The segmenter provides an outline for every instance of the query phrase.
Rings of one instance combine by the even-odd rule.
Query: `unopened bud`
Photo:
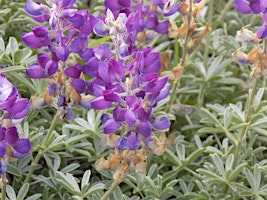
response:
[[[180,12],[182,16],[183,16],[187,15],[188,11],[188,2],[184,2],[180,4],[179,12]]]
[[[239,63],[244,64],[249,63],[248,55],[243,52],[239,49],[236,50],[236,51],[232,53],[232,54],[234,61],[238,62]]]
[[[241,30],[237,31],[236,38],[238,41],[248,43],[258,43],[259,40],[256,34],[255,34],[251,31],[243,27]]]

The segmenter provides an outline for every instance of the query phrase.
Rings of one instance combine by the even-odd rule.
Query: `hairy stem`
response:
[[[5,173],[3,174],[2,175],[2,185],[3,183],[2,190],[2,200],[5,200],[6,198],[6,188],[7,184],[6,173]]]
[[[234,0],[230,0],[230,2],[229,0],[225,7],[221,13],[218,18],[218,21],[221,22],[223,21],[225,16],[229,9],[230,10],[232,8]]]
[[[206,83],[202,83],[200,86],[200,91],[198,97],[197,103],[198,107],[202,107],[204,103],[204,99],[206,87]],[[206,42],[205,49],[204,53],[203,62],[205,69],[209,68],[207,67],[209,51],[210,35],[210,33],[209,32],[206,38]],[[213,10],[214,0],[210,0],[209,2],[208,13],[208,17],[207,22],[210,27],[211,27],[213,17],[213,13],[214,9]]]
[[[102,200],[107,200],[109,197],[120,183],[120,181],[114,181],[109,189],[109,190],[106,191],[104,195],[101,199]]]
[[[58,120],[59,120],[59,115],[60,114],[56,113],[52,122],[45,138],[41,146],[41,148],[38,152],[34,160],[32,161],[30,169],[24,182],[27,183],[29,182],[36,167],[39,161],[42,157],[46,150],[46,148],[47,146],[53,131],[56,125]]]
[[[181,59],[179,65],[183,67],[184,67],[187,58],[188,52],[188,46],[190,35],[190,31],[192,15],[192,8],[193,0],[190,0],[189,5],[188,23],[188,29],[186,34],[185,39],[183,46],[183,50]],[[176,79],[175,80],[173,83],[170,96],[170,99],[166,107],[166,112],[169,113],[171,109],[172,103],[173,105],[175,95],[178,87],[180,83],[180,81]]]
[[[245,110],[246,114],[246,118],[245,119],[248,124],[250,120],[251,110],[251,108],[254,102],[254,98],[257,90],[258,78],[255,78],[253,84],[253,86],[250,92],[249,91],[249,96],[247,104]],[[238,137],[238,142],[235,149],[234,158],[233,166],[235,167],[237,163],[239,156],[241,148],[242,143],[244,139],[245,134],[247,130],[248,126],[244,126],[246,127],[243,127]]]

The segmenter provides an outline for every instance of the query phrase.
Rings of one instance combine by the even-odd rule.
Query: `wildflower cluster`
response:
[[[0,74],[0,108],[2,115],[0,119],[0,174],[4,174],[7,169],[8,160],[13,157],[14,158],[22,158],[28,154],[31,148],[29,140],[26,138],[19,138],[17,129],[15,125],[18,123],[28,114],[30,106],[28,99],[23,98],[19,98],[18,94],[18,90],[7,80],[5,75]]]
[[[23,34],[23,42],[30,47],[37,49],[43,49],[43,53],[38,53],[38,63],[32,64],[26,71],[27,76],[31,78],[47,78],[50,84],[41,99],[33,98],[33,104],[38,107],[47,104],[53,104],[52,97],[56,97],[58,110],[62,112],[62,116],[71,119],[71,105],[80,104],[85,108],[102,110],[112,108],[112,114],[103,114],[101,119],[104,127],[103,132],[107,135],[103,137],[102,145],[121,153],[126,160],[135,155],[127,152],[144,151],[139,149],[141,145],[147,150],[154,151],[160,141],[151,136],[153,131],[167,132],[171,122],[164,116],[155,116],[152,111],[156,107],[158,102],[168,96],[171,87],[167,84],[167,77],[159,77],[158,73],[161,67],[160,55],[149,47],[141,48],[136,48],[136,40],[139,33],[145,31],[151,31],[161,33],[167,33],[169,24],[168,20],[159,21],[158,16],[157,6],[165,10],[162,14],[170,15],[179,8],[177,4],[172,11],[167,13],[162,1],[153,1],[153,5],[143,7],[142,3],[133,3],[129,1],[117,2],[105,1],[106,9],[106,15],[102,15],[99,19],[88,13],[88,11],[73,9],[73,1],[60,0],[56,1],[47,1],[49,6],[27,0],[24,10],[39,22],[48,22],[49,28],[42,26],[33,27],[32,32]],[[111,38],[111,43],[102,44],[94,48],[88,48],[88,35],[93,32],[100,37],[107,37]],[[83,60],[83,64],[75,62],[77,57]],[[145,155],[136,165],[143,163],[145,159]],[[125,157],[131,154],[129,158]]]
[[[180,39],[179,40],[184,52],[181,60],[180,61],[179,65],[174,67],[171,71],[163,71],[161,75],[167,75],[170,81],[175,81],[179,80],[183,73],[183,69],[189,57],[197,48],[202,41],[205,36],[211,31],[211,28],[207,25],[197,28],[195,22],[206,2],[207,1],[195,1],[195,2],[186,0],[188,1],[182,1],[177,5],[179,5],[178,10],[181,16],[182,16],[183,22],[179,28],[175,21],[171,20],[168,30],[168,34],[170,38]]]
[[[266,41],[267,33],[266,29],[267,25],[267,15],[266,11],[267,5],[265,1],[257,0],[249,2],[242,0],[244,1],[235,0],[234,3],[235,8],[240,12],[244,14],[248,14],[252,13],[257,14],[262,14],[262,20],[263,26],[259,27],[256,34],[244,27],[239,31],[237,33],[236,38],[238,41],[253,45],[255,46],[248,54],[244,53],[241,49],[237,49],[233,54],[234,60],[239,63],[244,64],[250,64],[252,70],[250,74],[251,77],[259,78],[263,75],[267,74],[267,50],[265,44],[263,50],[260,45],[261,41]]]
[[[45,78],[49,80],[49,87],[45,92],[42,99],[34,98],[34,104],[38,107],[42,106],[46,104],[51,104],[53,101],[52,97],[56,97],[57,101],[57,106],[61,114],[61,116],[71,120],[72,115],[71,106],[81,103],[81,93],[83,93],[85,88],[85,83],[79,78],[84,70],[88,69],[75,61],[74,56],[76,54],[80,55],[87,62],[94,52],[90,49],[88,52],[87,45],[87,37],[92,31],[94,24],[98,21],[94,16],[89,14],[87,10],[81,10],[73,9],[73,5],[75,1],[60,0],[56,1],[51,0],[47,2],[50,7],[42,4],[27,0],[25,7],[25,11],[33,17],[37,22],[48,22],[50,27],[40,26],[32,27],[32,32],[23,34],[23,42],[30,47],[37,49],[43,47],[43,53],[39,53],[37,57],[38,61],[27,68],[26,73],[27,76],[34,79]]]

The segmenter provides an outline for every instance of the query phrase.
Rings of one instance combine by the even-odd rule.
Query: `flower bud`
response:
[[[233,53],[232,54],[234,61],[238,62],[242,64],[250,63],[249,62],[248,55],[243,52],[239,49],[238,49]]]
[[[247,43],[258,43],[259,40],[256,34],[255,34],[251,31],[243,27],[241,30],[237,31],[236,39],[239,41]]]
[[[180,12],[182,16],[183,16],[187,15],[188,11],[188,2],[184,2],[180,4],[179,12]]]

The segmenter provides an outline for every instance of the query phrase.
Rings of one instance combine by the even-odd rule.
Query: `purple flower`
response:
[[[265,38],[267,35],[267,4],[265,0],[253,0],[249,1],[245,0],[234,0],[234,6],[236,10],[243,14],[258,14],[262,13],[262,26],[259,27],[257,33],[258,38],[261,39]]]
[[[139,147],[141,143],[141,139],[139,135],[138,136],[135,132],[131,132],[127,139],[127,145],[130,150],[135,150]]]
[[[12,92],[13,90],[13,85],[4,77],[0,77],[0,104],[4,103],[8,98]]]

